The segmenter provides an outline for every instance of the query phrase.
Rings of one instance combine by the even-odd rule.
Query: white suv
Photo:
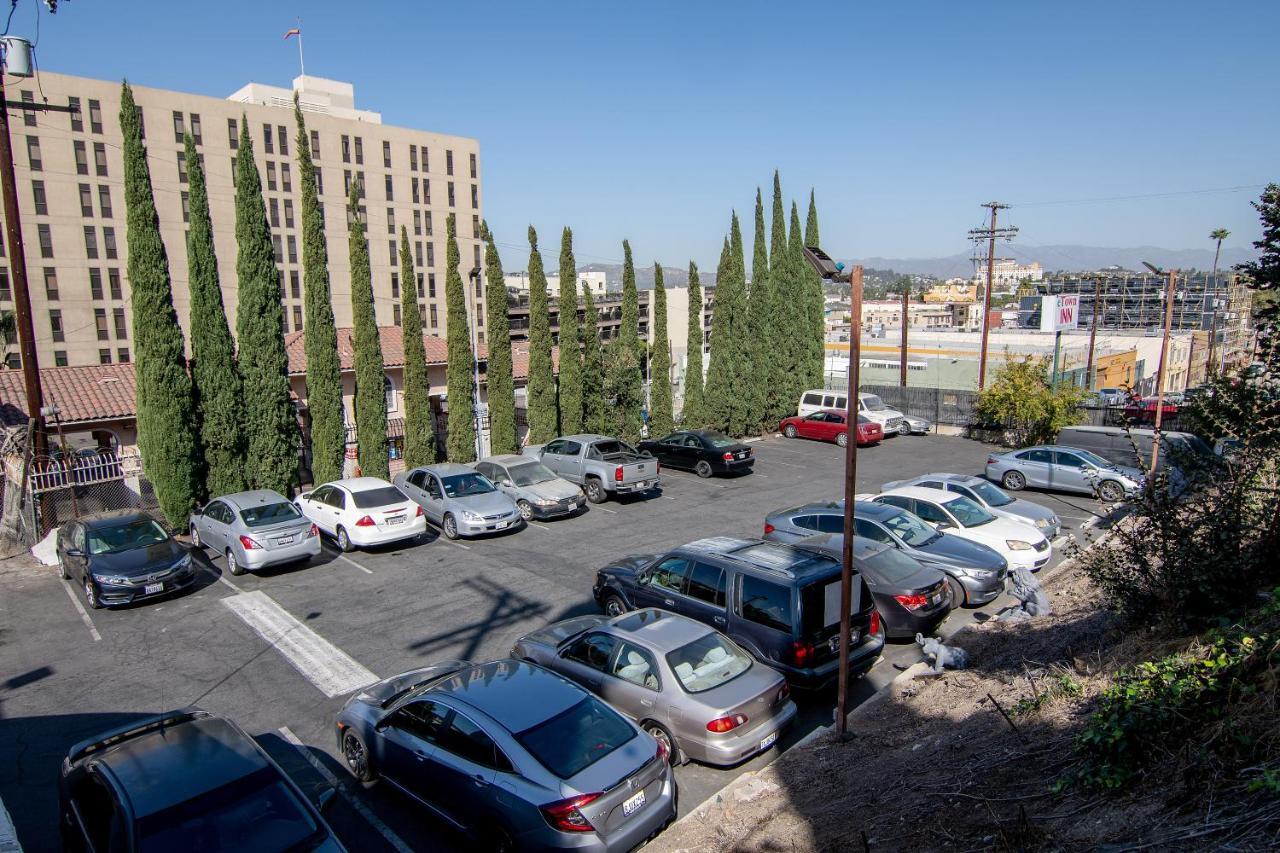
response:
[[[860,392],[858,409],[860,414],[880,425],[886,438],[909,434],[910,429],[902,413],[886,406],[881,398],[874,394],[864,392]],[[805,392],[799,401],[797,414],[802,417],[824,409],[848,410],[847,392],[827,389],[814,389]]]

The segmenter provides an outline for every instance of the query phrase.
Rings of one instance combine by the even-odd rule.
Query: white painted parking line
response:
[[[1071,537],[1069,535],[1063,534],[1052,540],[1052,544],[1055,549],[1063,547],[1064,544],[1069,541]]]
[[[265,641],[280,652],[293,667],[325,695],[331,698],[352,692],[377,680],[377,676],[289,614],[276,602],[264,593],[256,591],[223,598],[222,602],[238,616]]]
[[[62,583],[67,593],[89,631],[94,641],[101,641],[102,638],[81,602],[69,582],[64,579]],[[4,849],[0,846],[0,850]]]
[[[367,823],[380,833],[389,844],[400,853],[412,853],[412,849],[392,830],[369,809],[358,796],[352,795],[347,786],[336,777],[297,737],[288,727],[281,727],[278,731],[282,737],[294,747],[328,783],[334,787],[339,793]]]
[[[784,462],[780,460],[773,459],[769,460],[769,464],[774,464],[781,465],[789,467],[804,468],[809,466],[802,465],[796,463]]]
[[[613,514],[618,514],[616,510],[612,510],[604,507],[597,507],[598,510],[606,513]]]
[[[365,567],[338,550],[332,549],[327,546],[322,546],[325,551],[333,555],[336,559],[341,560],[370,575],[374,574],[373,571]]]
[[[22,848],[17,839],[16,831],[8,812],[1,799],[0,801],[0,853],[22,853]]]
[[[459,548],[467,550],[471,550],[471,546],[458,542],[449,543]]]
[[[551,529],[549,526],[535,522],[530,521],[526,524],[541,529],[545,531],[550,531]]]

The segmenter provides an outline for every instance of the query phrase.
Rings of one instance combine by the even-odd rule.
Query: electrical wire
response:
[[[12,19],[18,5],[19,0],[11,0],[11,8],[6,20],[5,28],[3,33],[0,33],[0,37],[7,36],[9,32]]]

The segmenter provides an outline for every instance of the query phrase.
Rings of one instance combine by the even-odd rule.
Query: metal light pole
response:
[[[901,355],[900,360],[900,386],[904,388],[908,385],[908,342],[909,308],[910,280],[905,278],[902,295]]]
[[[468,293],[468,298],[463,302],[467,309],[469,332],[472,352],[473,384],[473,392],[472,397],[475,438],[476,460],[483,458],[482,422],[480,409],[478,337],[478,327],[475,319],[472,315],[471,302],[474,297]],[[481,271],[480,267],[474,267],[467,277],[478,285],[480,281]]]
[[[1159,440],[1163,417],[1164,381],[1164,374],[1171,331],[1174,295],[1178,270],[1173,268],[1167,272],[1168,280],[1165,298],[1165,310],[1164,327],[1156,379],[1156,400],[1153,429],[1156,435],[1152,443],[1152,453],[1149,474],[1153,478],[1157,468],[1160,444]],[[1154,273],[1160,275],[1166,274],[1157,267],[1144,261],[1144,265]]]

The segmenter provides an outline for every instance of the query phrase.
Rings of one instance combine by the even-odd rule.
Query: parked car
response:
[[[952,610],[952,595],[949,589],[946,575],[938,569],[926,566],[892,546],[855,535],[853,545],[853,562],[856,570],[866,582],[875,601],[887,637],[896,639],[913,638],[916,634],[931,635]],[[817,551],[838,560],[843,560],[843,533],[818,533],[799,540],[795,547]]]
[[[475,465],[475,469],[514,502],[524,520],[545,519],[574,513],[586,504],[585,496],[579,487],[557,476],[538,461],[522,455],[511,454],[486,457]]]
[[[847,416],[845,412],[832,409],[823,410],[804,416],[793,416],[782,420],[779,429],[787,438],[801,437],[825,441],[833,441],[841,447],[847,446],[848,437]],[[884,438],[884,433],[880,424],[859,414],[857,425],[857,442],[860,447],[876,443]]]
[[[1157,406],[1158,398],[1153,396],[1128,401],[1123,410],[1124,417],[1131,423],[1154,423]],[[1180,406],[1166,397],[1160,404],[1161,416],[1162,420],[1176,417]]]
[[[1121,388],[1101,388],[1096,393],[1099,404],[1106,407],[1119,407],[1124,405],[1127,401],[1128,395],[1125,389]]]
[[[906,434],[909,427],[905,427],[902,413],[888,407],[878,395],[860,391],[858,398],[858,410],[860,414],[877,423],[882,427],[885,437],[890,437],[900,434]],[[848,392],[828,389],[815,389],[804,392],[797,406],[797,416],[801,417],[823,410],[833,409],[844,412],[848,409]]]
[[[946,575],[952,610],[966,606],[979,606],[993,600],[1003,591],[1008,565],[1005,559],[992,548],[937,530],[910,512],[891,505],[855,500],[855,535],[893,547],[928,568],[934,568]],[[776,511],[767,516],[764,528],[765,540],[800,543],[817,533],[842,534],[844,501],[817,503]]]
[[[821,688],[836,682],[838,675],[840,561],[772,542],[722,537],[695,541],[660,555],[632,555],[598,570],[592,595],[608,616],[616,616],[633,609],[657,607],[691,618],[720,630],[762,662],[781,671],[793,686]],[[879,657],[884,641],[883,629],[867,586],[859,578],[851,606],[852,642],[850,650],[850,676],[865,674]]]
[[[1117,466],[1144,470],[1149,467],[1155,433],[1153,429],[1098,426],[1071,426],[1061,429],[1057,439],[1057,445],[1090,451]],[[1187,432],[1161,430],[1162,440],[1158,463],[1161,470],[1185,457],[1199,457],[1204,461],[1213,455],[1213,449],[1197,435]]]
[[[82,589],[87,606],[92,609],[129,604],[148,598],[178,591],[191,585],[196,578],[191,554],[171,537],[164,527],[151,516],[141,511],[127,510],[89,516],[66,523],[58,530],[56,551],[60,577],[76,582]]]
[[[469,466],[453,463],[442,463],[401,472],[394,477],[397,485],[425,511],[427,520],[441,529],[445,537],[451,540],[512,529],[524,525],[522,515],[512,498],[503,493],[485,476]]]
[[[236,724],[194,706],[138,720],[75,745],[63,761],[59,778],[59,827],[64,849],[78,851],[258,850],[340,853],[344,848],[319,813],[288,775]],[[320,798],[321,807],[333,794],[332,788]]]
[[[543,446],[533,445],[525,448],[524,454],[538,459],[555,474],[582,487],[591,503],[602,503],[612,494],[625,494],[649,491],[659,487],[660,463],[652,457],[643,456],[627,443],[615,438],[590,433],[557,438]]]
[[[666,744],[676,763],[689,759],[720,766],[736,764],[771,747],[797,712],[784,677],[764,664],[753,661],[751,655],[723,634],[700,622],[665,610],[649,608],[614,617],[590,615],[559,622],[518,639],[511,655],[538,663],[582,685],[634,720],[657,741]]]
[[[1105,503],[1116,503],[1140,492],[1145,485],[1145,474],[1134,468],[1117,465],[1087,450],[1053,445],[1040,445],[1016,451],[989,455],[984,476],[1012,491],[1019,491],[1028,486],[1087,494],[1095,494]]]
[[[216,498],[191,513],[189,527],[193,548],[204,548],[225,556],[229,573],[240,576],[246,571],[308,559],[322,552],[318,527],[308,519],[284,496],[271,490],[256,490],[237,493]]]
[[[637,447],[642,454],[647,453],[658,459],[662,466],[694,471],[699,477],[706,478],[715,473],[750,473],[755,461],[752,447],[713,430],[680,430],[660,439],[641,441]]]
[[[1012,497],[984,478],[974,475],[943,473],[933,473],[883,484],[881,488],[882,493],[903,486],[917,486],[948,491],[963,495],[999,517],[1032,525],[1050,540],[1056,538],[1061,528],[1060,519],[1052,510],[1027,500]]]
[[[399,489],[381,478],[359,477],[330,482],[297,497],[294,502],[300,512],[316,525],[321,533],[332,536],[343,553],[355,548],[387,544],[419,536],[426,531],[424,512]]]
[[[594,695],[559,675],[526,661],[502,660],[478,664],[450,660],[372,684],[347,702],[337,716],[338,749],[351,773],[364,783],[382,779],[471,836],[478,850],[566,849],[600,851],[631,850],[653,836],[676,817],[676,783],[665,747]]]
[[[887,503],[910,512],[950,534],[990,547],[1003,557],[1011,569],[1023,568],[1036,571],[1048,564],[1052,554],[1052,546],[1049,540],[1032,525],[996,516],[974,501],[962,495],[942,490],[908,486],[889,490],[873,497],[873,502]]]
[[[911,434],[918,435],[928,434],[933,427],[932,423],[927,419],[904,413],[903,418],[905,428],[900,431],[900,434],[905,435]]]

